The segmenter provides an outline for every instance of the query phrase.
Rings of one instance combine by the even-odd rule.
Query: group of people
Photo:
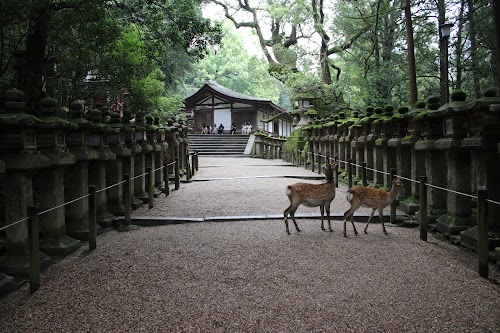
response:
[[[244,122],[242,126],[242,135],[250,135],[252,131],[252,124],[249,122]]]
[[[217,134],[223,134],[225,126],[221,123],[218,127],[216,123],[215,122],[212,128],[212,126],[203,124],[201,134]],[[242,134],[248,135],[250,134],[252,130],[252,126],[250,122],[244,122],[242,126]],[[235,125],[233,121],[229,133],[231,134],[235,134],[236,130],[236,126]]]

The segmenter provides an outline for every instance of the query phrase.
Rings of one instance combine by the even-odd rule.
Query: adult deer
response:
[[[321,227],[324,231],[324,211],[326,207],[327,217],[330,231],[333,231],[331,226],[330,215],[330,205],[335,196],[335,189],[334,172],[337,168],[338,164],[336,163],[333,165],[327,164],[324,171],[326,179],[326,183],[319,184],[301,183],[296,183],[288,186],[286,192],[287,195],[290,201],[290,205],[284,212],[284,218],[287,234],[290,234],[288,222],[288,216],[289,214],[295,226],[297,232],[301,232],[295,220],[295,213],[299,205],[301,204],[308,207],[320,207],[321,217]]]
[[[355,234],[358,234],[353,221],[353,214],[359,207],[364,206],[372,208],[371,214],[364,229],[364,233],[367,233],[367,229],[370,222],[373,217],[375,210],[378,210],[379,215],[382,226],[383,232],[387,235],[383,220],[383,209],[392,203],[396,198],[399,193],[404,194],[405,191],[402,182],[398,179],[393,179],[391,190],[389,192],[379,189],[359,186],[357,187],[353,187],[347,191],[346,199],[350,203],[351,207],[349,210],[344,213],[344,218],[343,233],[346,238],[346,223],[349,216],[351,217],[351,221]]]

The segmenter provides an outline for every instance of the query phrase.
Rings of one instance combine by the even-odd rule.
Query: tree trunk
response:
[[[471,45],[471,64],[472,62],[471,70],[473,78],[473,82],[474,88],[475,98],[481,98],[480,79],[480,75],[478,69],[477,44],[477,35],[475,23],[474,10],[474,3],[472,0],[468,0],[468,10],[469,32],[470,36],[469,37]]]
[[[496,1],[494,0],[492,1],[493,5],[493,14],[494,22],[495,40],[496,50],[500,49],[500,4]],[[495,74],[497,90],[500,83],[500,54],[497,50],[496,55],[495,53],[496,59],[496,67],[495,71],[496,75]]]
[[[448,92],[447,81],[448,83],[447,77],[448,73],[447,72],[447,46],[445,43],[449,40],[442,38],[441,33],[439,26],[445,23],[445,5],[444,0],[438,0],[438,18],[439,40],[439,50],[440,58],[439,56],[440,72],[440,105],[447,103],[447,98]]]
[[[413,29],[411,15],[411,0],[404,0],[405,14],[406,29],[407,37],[408,59],[409,78],[410,98],[410,103],[413,107],[417,101],[418,96],[417,91],[416,74],[416,70],[414,48]]]
[[[28,112],[32,114],[36,113],[38,102],[40,98],[42,85],[42,73],[48,35],[50,17],[51,13],[48,1],[34,1],[30,14],[31,25],[30,23],[26,43],[26,62],[23,74],[23,89],[25,96],[26,107]]]
[[[456,66],[456,76],[455,89],[462,89],[462,83],[463,79],[462,78],[463,70],[462,59],[463,55],[462,46],[462,39],[463,32],[464,20],[465,0],[461,0],[458,23],[457,38],[456,46],[455,50]]]

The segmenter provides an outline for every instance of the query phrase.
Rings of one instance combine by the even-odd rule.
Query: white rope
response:
[[[25,221],[29,220],[29,217],[27,217],[23,219],[12,223],[8,225],[1,227],[0,230],[1,231],[6,229],[17,224],[19,224]]]

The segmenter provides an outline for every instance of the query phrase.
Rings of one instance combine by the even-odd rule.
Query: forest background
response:
[[[368,0],[364,1],[344,0],[331,1],[315,0],[127,0],[117,1],[79,0],[3,0],[0,4],[0,92],[16,87],[24,92],[28,112],[36,114],[39,98],[48,95],[54,97],[63,109],[76,99],[84,99],[89,106],[104,100],[108,105],[123,100],[126,94],[133,111],[142,111],[163,118],[182,111],[182,98],[197,90],[208,78],[241,93],[271,100],[286,109],[291,111],[293,99],[312,98],[322,118],[342,110],[363,110],[368,106],[410,106],[433,95],[440,95],[442,104],[448,82],[450,89],[462,89],[472,99],[480,97],[483,90],[497,85],[497,74],[494,18],[495,2],[490,0]],[[452,23],[451,38],[442,38],[439,26],[445,23]]]

